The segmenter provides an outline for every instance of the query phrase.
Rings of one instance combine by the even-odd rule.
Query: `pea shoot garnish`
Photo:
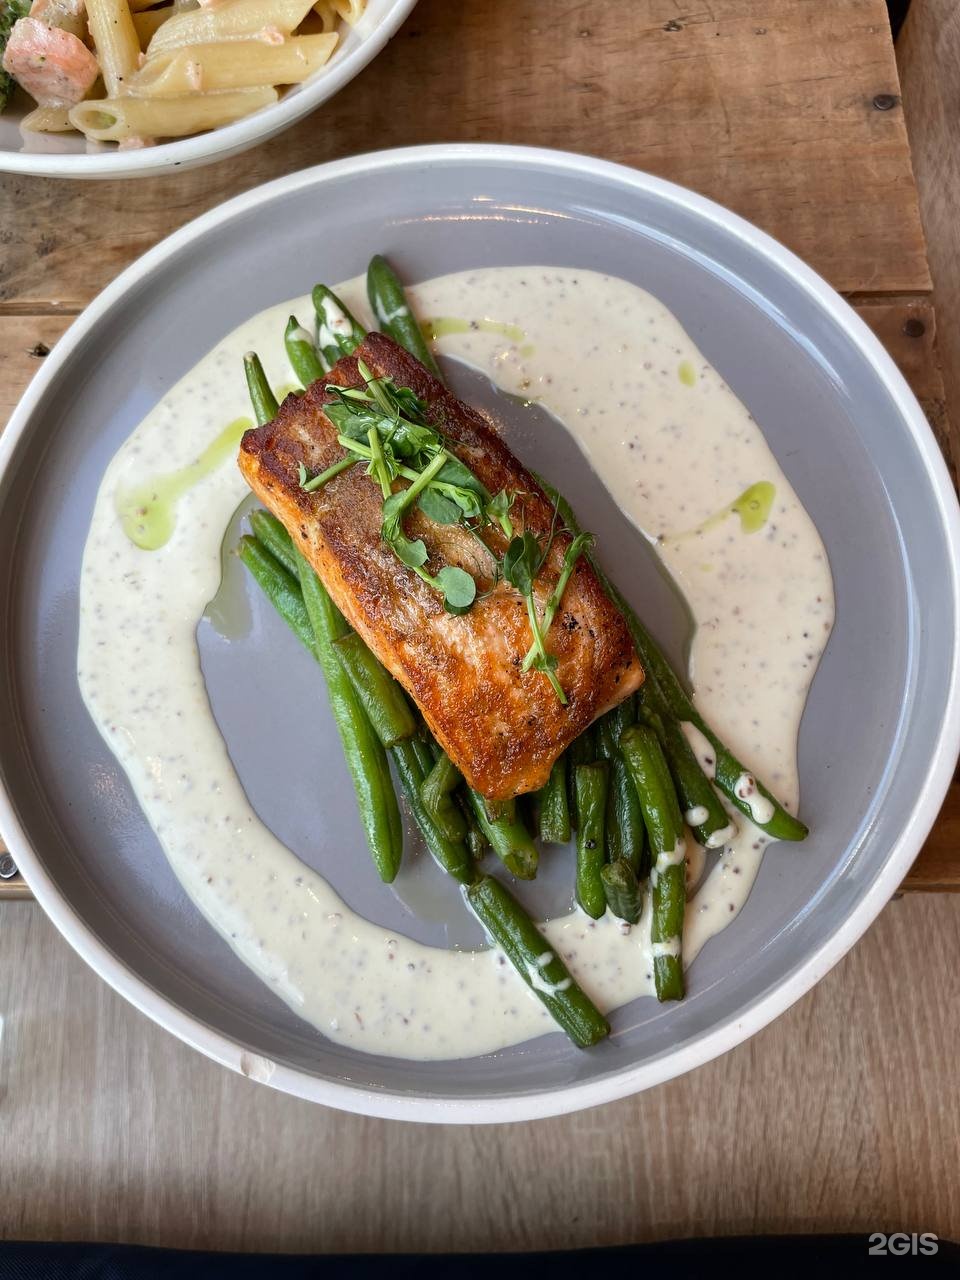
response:
[[[478,598],[476,579],[460,565],[443,565],[433,574],[427,567],[429,552],[422,538],[410,538],[403,528],[404,517],[415,508],[435,524],[463,527],[477,538],[491,560],[494,580],[504,579],[525,597],[533,642],[521,669],[543,671],[560,701],[566,705],[567,697],[556,674],[557,659],[548,653],[544,641],[578,557],[592,540],[589,535],[579,535],[567,550],[561,574],[540,619],[532,588],[549,555],[556,527],[557,513],[544,547],[529,530],[516,537],[510,512],[517,493],[505,490],[493,495],[447,446],[442,434],[425,420],[426,407],[410,388],[397,387],[389,377],[377,378],[362,360],[357,362],[364,386],[344,388],[329,383],[326,389],[334,398],[323,410],[338,432],[337,439],[347,456],[311,478],[301,463],[298,480],[302,491],[314,492],[350,466],[361,464],[383,495],[381,537],[400,561],[442,596],[446,611],[459,615],[469,610]],[[480,536],[481,530],[495,525],[510,542],[502,559],[498,558]],[[393,490],[396,479],[409,481],[406,488]]]
[[[548,632],[558,609],[570,577],[580,556],[592,546],[594,541],[593,536],[588,533],[581,533],[576,536],[567,549],[560,575],[545,607],[542,628],[544,635]],[[539,654],[536,637],[523,662],[521,670],[526,671],[536,666]]]
[[[561,573],[548,601],[542,621],[538,615],[533,589],[535,581],[548,557],[553,539],[553,533],[543,549],[531,532],[525,531],[522,536],[513,537],[508,547],[502,565],[503,578],[518,590],[525,600],[533,641],[522,665],[523,672],[532,669],[542,672],[550,682],[560,702],[565,705],[568,700],[556,674],[557,658],[546,651],[545,639],[579,555],[593,542],[590,534],[579,534],[567,549]]]

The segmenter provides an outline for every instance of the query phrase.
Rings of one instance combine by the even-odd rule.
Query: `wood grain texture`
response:
[[[206,1248],[302,1251],[542,1249],[614,1244],[681,1236],[778,1231],[924,1230],[960,1237],[960,1183],[956,1175],[960,1109],[948,1064],[960,1061],[960,1008],[951,978],[960,943],[960,898],[915,896],[890,903],[869,933],[832,973],[777,1022],[722,1059],[645,1094],[581,1114],[522,1125],[465,1128],[407,1125],[349,1116],[286,1097],[230,1073],[172,1039],[116,996],[72,954],[34,904],[0,904],[0,1238],[100,1239]],[[916,983],[917,955],[924,955],[925,981]]]
[[[74,317],[69,315],[55,316],[24,316],[12,317],[0,315],[0,424],[5,424],[32,379],[42,366],[45,355],[55,344]]]
[[[947,411],[953,425],[947,445],[955,479],[960,472],[960,224],[958,218],[960,199],[960,9],[954,0],[914,0],[896,50],[903,82],[904,109],[913,148],[913,162],[920,194],[921,212],[927,236],[934,289],[933,299],[941,318],[939,341],[947,399]]]
[[[921,292],[930,286],[884,0],[596,0],[545,5],[538,0],[476,0],[469,4],[421,0],[410,19],[380,57],[328,105],[279,137],[240,157],[196,170],[134,181],[69,184],[54,180],[8,177],[0,184],[0,305],[23,312],[82,306],[121,269],[166,233],[231,195],[298,168],[375,148],[438,141],[505,141],[592,152],[673,179],[730,206],[784,241],[842,290]],[[889,94],[893,109],[877,110],[874,98]]]
[[[876,299],[854,303],[859,314],[874,331],[894,359],[921,404],[943,454],[955,488],[960,484],[960,418],[949,410],[943,370],[941,366],[941,331],[944,326],[951,331],[960,317],[960,292],[952,324],[950,313],[936,310],[930,299],[922,297],[892,300]],[[960,229],[954,228],[955,252],[960,256]]]

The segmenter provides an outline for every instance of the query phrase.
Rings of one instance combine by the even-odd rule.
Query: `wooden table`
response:
[[[382,56],[334,101],[284,135],[240,157],[206,168],[140,181],[75,183],[11,177],[0,180],[0,417],[4,421],[43,357],[73,318],[123,268],[174,228],[228,197],[292,170],[369,149],[440,141],[507,141],[591,152],[680,182],[729,206],[783,241],[841,290],[886,344],[926,410],[956,477],[960,469],[960,431],[948,421],[937,357],[931,287],[884,0],[612,0],[554,3],[541,0],[423,0]],[[960,890],[960,785],[955,783],[943,813],[904,888]],[[0,880],[0,893],[25,892]]]

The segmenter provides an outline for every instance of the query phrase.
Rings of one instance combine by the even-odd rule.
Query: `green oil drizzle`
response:
[[[249,419],[240,418],[228,425],[193,463],[177,471],[165,474],[117,495],[116,507],[125,535],[137,546],[145,550],[157,550],[169,540],[175,528],[177,503],[184,494],[214,471],[234,453],[244,432],[254,425]]]
[[[678,367],[678,374],[680,382],[686,386],[691,387],[695,386],[697,381],[697,376],[693,364],[688,360],[683,360]]]
[[[740,515],[742,533],[754,533],[763,528],[769,517],[776,494],[775,486],[769,481],[760,481],[743,491],[727,510],[731,514]]]
[[[485,319],[471,320],[455,317],[432,317],[424,320],[421,324],[421,329],[426,339],[430,341],[446,336],[474,331],[492,333],[505,338],[514,343],[523,343],[527,335],[524,329],[517,325]],[[532,354],[533,348],[527,345],[521,354]]]
[[[756,533],[764,527],[770,515],[776,493],[776,487],[769,481],[759,481],[746,489],[731,503],[694,528],[677,534],[665,535],[658,540],[663,544],[677,544],[702,535],[720,524],[732,514],[740,517],[741,532],[748,534]]]

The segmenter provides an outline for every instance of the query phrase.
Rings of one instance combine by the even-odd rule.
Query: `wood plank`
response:
[[[229,196],[292,170],[368,149],[438,141],[506,141],[590,152],[665,176],[724,202],[785,242],[842,290],[917,293],[930,287],[884,0],[637,0],[543,5],[539,0],[480,0],[457,6],[445,0],[421,0],[408,23],[372,66],[318,113],[252,152],[214,165],[158,178],[71,186],[59,181],[6,176],[0,183],[0,306],[22,312],[81,307],[121,269],[168,232]]]
[[[935,303],[940,319],[939,344],[946,388],[947,414],[953,428],[948,442],[955,475],[960,474],[960,226],[956,215],[960,204],[960,148],[957,144],[960,115],[960,9],[954,0],[914,0],[896,50],[904,89],[904,110],[913,149],[913,163],[920,195],[921,213],[928,240]]]
[[[935,309],[929,298],[915,297],[882,300],[873,298],[861,300],[854,297],[851,302],[859,317],[867,323],[892,357],[920,402],[944,402],[944,385],[938,354],[938,329]]]
[[[903,106],[910,139],[933,280],[933,301],[939,320],[937,338],[946,402],[939,411],[932,405],[925,405],[957,483],[960,472],[960,226],[956,214],[960,203],[960,150],[956,144],[960,109],[960,12],[954,0],[913,0],[896,50],[903,84]],[[960,889],[960,783],[955,781],[939,820],[904,887]]]
[[[739,1232],[918,1230],[960,1238],[960,1180],[955,1176],[960,1124],[951,1065],[960,1060],[960,1004],[955,995],[952,960],[960,951],[960,899],[915,896],[890,903],[858,946],[805,998],[759,1035],[713,1064],[644,1094],[584,1113],[524,1125],[471,1128],[396,1124],[346,1115],[284,1096],[230,1073],[174,1040],[117,997],[73,954],[34,905],[0,904],[0,1238],[108,1240],[201,1248],[334,1252],[554,1249]]]
[[[960,418],[949,413],[939,350],[943,325],[936,320],[940,313],[928,297],[891,301],[871,300],[855,303],[858,313],[871,327],[897,363],[923,408],[943,454],[955,486],[960,486]],[[960,307],[955,315],[960,321]],[[956,407],[960,413],[960,400]]]
[[[905,879],[902,888],[909,891],[944,892],[960,892],[960,778],[955,777],[948,792],[943,808],[918,858]]]
[[[42,365],[43,359],[75,317],[71,315],[0,317],[0,430],[2,430],[32,378]]]

